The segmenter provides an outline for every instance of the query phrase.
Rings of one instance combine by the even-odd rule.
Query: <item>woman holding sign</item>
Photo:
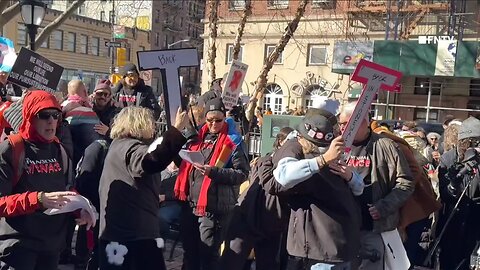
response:
[[[100,202],[100,223],[99,252],[100,269],[105,270],[115,269],[134,270],[159,270],[166,269],[162,253],[163,241],[160,237],[160,228],[157,214],[159,209],[160,179],[153,175],[162,171],[171,163],[187,140],[179,130],[183,130],[188,124],[188,118],[185,112],[178,111],[174,127],[170,127],[161,138],[154,141],[155,123],[151,110],[134,106],[125,108],[115,117],[110,136],[113,140],[110,146],[105,162],[99,188]]]

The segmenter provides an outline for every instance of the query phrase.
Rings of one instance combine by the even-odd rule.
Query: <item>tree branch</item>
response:
[[[216,55],[216,42],[217,34],[218,12],[219,0],[209,0],[210,4],[209,25],[209,44],[210,46],[208,52],[208,57],[207,61],[209,78],[209,85],[216,77],[215,63]]]
[[[7,8],[4,8],[8,5],[9,1],[5,0],[0,1],[0,10],[2,10],[2,12],[0,16],[0,27],[2,27],[6,24],[12,19],[19,13],[20,13],[21,9],[19,2],[14,2],[16,3],[12,5]]]
[[[303,17],[307,5],[310,0],[301,0],[298,7],[294,17],[289,23],[285,29],[284,34],[283,34],[275,48],[270,54],[267,58],[259,76],[256,81],[252,102],[249,103],[246,114],[249,121],[253,119],[256,106],[257,106],[257,102],[263,98],[263,93],[267,83],[268,79],[268,74],[271,69],[273,65],[280,55],[298,27],[300,19]]]
[[[71,16],[86,0],[77,0],[71,4],[69,8],[58,17],[44,28],[37,37],[35,41],[35,46],[36,48],[40,47],[43,42],[45,42],[52,32],[57,28]]]
[[[233,52],[233,58],[234,60],[238,60],[238,58],[241,46],[241,42],[244,31],[246,25],[247,19],[251,14],[252,13],[252,9],[251,0],[247,0],[245,3],[245,7],[242,16],[237,30],[237,34],[235,38]]]

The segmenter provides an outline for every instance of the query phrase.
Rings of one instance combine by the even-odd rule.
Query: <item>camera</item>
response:
[[[475,148],[468,148],[465,153],[464,159],[460,162],[455,163],[449,170],[447,175],[450,180],[450,184],[448,186],[449,191],[453,193],[459,188],[461,183],[465,176],[472,176],[476,173],[475,169],[479,167],[480,161],[480,156],[478,152]]]

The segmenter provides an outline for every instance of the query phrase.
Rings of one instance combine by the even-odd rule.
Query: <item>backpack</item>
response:
[[[24,141],[20,134],[11,134],[7,138],[12,148],[12,156],[13,176],[12,187],[15,187],[18,182],[23,174],[23,172],[25,161],[25,148]],[[67,185],[71,184],[72,176],[70,172],[69,168],[71,168],[70,163],[71,162],[63,146],[60,143],[60,147],[64,172],[67,176]]]

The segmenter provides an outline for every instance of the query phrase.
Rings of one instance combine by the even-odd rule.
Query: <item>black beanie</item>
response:
[[[123,77],[124,77],[129,73],[134,72],[138,74],[139,74],[138,70],[135,64],[131,63],[129,63],[125,65],[123,69]]]
[[[328,111],[322,109],[310,108],[300,124],[297,129],[303,137],[317,146],[321,147],[328,146],[333,139],[337,135],[336,132],[337,119],[333,114]]]
[[[208,100],[205,105],[205,116],[208,112],[213,111],[219,111],[225,114],[226,110],[223,102],[221,98],[214,98],[209,100]]]

